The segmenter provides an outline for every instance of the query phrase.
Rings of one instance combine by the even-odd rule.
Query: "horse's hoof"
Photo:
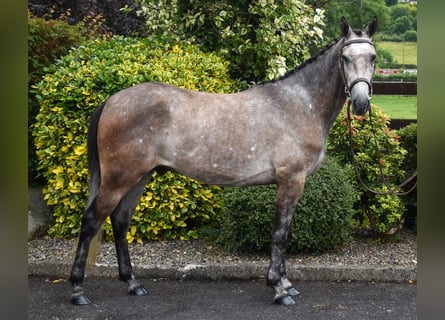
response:
[[[138,287],[133,288],[130,290],[129,291],[130,294],[138,296],[148,295],[149,293],[149,292],[146,288],[142,286],[138,286]]]
[[[71,298],[71,303],[75,305],[87,305],[91,303],[91,300],[84,294],[79,294],[77,295],[73,295]]]
[[[296,296],[300,294],[300,293],[296,288],[292,287],[291,287],[287,289],[288,295],[291,296]]]
[[[289,295],[276,299],[275,302],[276,304],[288,306],[293,305],[295,305],[295,303],[294,299],[290,296]]]

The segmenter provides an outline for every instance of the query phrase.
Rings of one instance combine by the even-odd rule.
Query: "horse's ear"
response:
[[[376,32],[378,23],[377,16],[374,16],[374,17],[367,27],[366,32],[370,38],[371,37],[375,34],[374,33]]]
[[[343,36],[346,37],[349,35],[352,30],[351,29],[345,17],[343,16],[341,19],[341,31]]]

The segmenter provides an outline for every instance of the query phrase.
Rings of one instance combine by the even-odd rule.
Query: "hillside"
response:
[[[396,63],[401,64],[408,64],[417,65],[417,42],[391,42],[383,41],[376,44],[381,48],[390,51],[393,56]]]

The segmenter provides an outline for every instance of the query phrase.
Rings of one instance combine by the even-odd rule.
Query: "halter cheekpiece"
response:
[[[344,60],[340,59],[339,64],[345,87],[345,93],[349,98],[351,95],[351,91],[354,86],[358,83],[360,82],[364,82],[368,85],[369,91],[369,95],[371,98],[372,94],[372,86],[370,82],[370,81],[365,78],[358,78],[352,81],[350,85],[348,87],[348,85],[345,74],[344,75],[343,61]],[[343,48],[352,44],[367,43],[373,46],[374,46],[373,42],[371,40],[362,38],[358,38],[356,39],[352,39],[344,42],[341,47],[342,52]]]

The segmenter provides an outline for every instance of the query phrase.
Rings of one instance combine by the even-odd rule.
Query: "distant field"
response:
[[[417,119],[417,96],[411,96],[389,95],[374,95],[371,100],[372,104],[379,106],[391,119]]]
[[[377,44],[380,48],[384,49],[389,50],[398,64],[412,64],[417,65],[417,43],[413,42],[378,42]]]

